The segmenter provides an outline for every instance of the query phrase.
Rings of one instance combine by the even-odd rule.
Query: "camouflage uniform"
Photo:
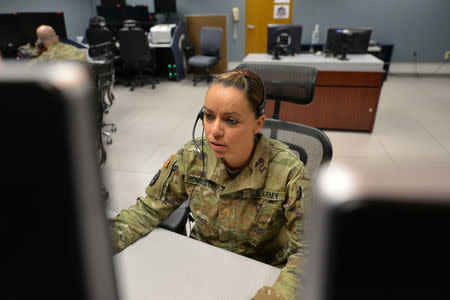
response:
[[[190,208],[196,223],[190,235],[196,239],[215,246],[282,268],[279,276],[273,287],[263,287],[257,294],[257,299],[294,299],[301,283],[303,259],[306,254],[306,244],[303,239],[304,222],[303,217],[310,191],[310,178],[301,161],[281,142],[267,138],[259,134],[254,154],[249,163],[236,174],[230,174],[222,160],[214,156],[206,142],[204,146],[205,166],[205,174],[202,174],[203,167],[201,157],[191,141],[176,153],[162,168],[146,189],[147,196],[138,198],[137,203],[110,220],[112,224],[115,250],[120,251],[153,229],[190,196]]]
[[[85,53],[81,50],[74,46],[67,44],[59,42],[55,42],[49,46],[47,50],[37,57],[32,60],[38,62],[58,60],[70,60],[87,61]]]

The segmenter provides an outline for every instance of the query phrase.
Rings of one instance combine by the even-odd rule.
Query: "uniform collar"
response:
[[[229,193],[246,189],[260,189],[264,185],[267,174],[269,157],[270,155],[270,145],[267,139],[262,134],[258,134],[255,150],[251,159],[247,165],[243,167],[242,171],[235,178],[231,178],[228,173],[222,160],[216,157],[212,152],[206,142],[205,145],[205,150],[207,157],[208,164],[206,177],[211,180],[221,185],[226,187],[222,193]]]

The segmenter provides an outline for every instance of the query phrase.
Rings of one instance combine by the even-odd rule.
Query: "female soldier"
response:
[[[138,198],[136,204],[112,218],[115,250],[120,251],[152,230],[188,198],[195,223],[190,237],[216,246],[282,268],[279,277],[272,287],[262,287],[253,299],[294,299],[300,285],[301,267],[306,245],[303,239],[303,213],[309,194],[310,179],[301,161],[289,151],[285,144],[265,137],[259,132],[264,122],[264,86],[258,75],[247,69],[241,69],[222,74],[213,81],[206,94],[203,110],[203,120],[206,139],[197,142],[191,141],[168,159],[146,189],[146,197]]]

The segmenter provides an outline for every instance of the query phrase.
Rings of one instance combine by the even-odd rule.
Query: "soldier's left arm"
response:
[[[286,252],[288,256],[288,260],[286,265],[281,271],[279,276],[272,287],[266,286],[260,289],[253,299],[257,300],[268,299],[281,299],[285,300],[296,299],[303,286],[302,280],[303,276],[303,268],[307,255],[308,247],[307,243],[304,239],[305,212],[306,208],[309,204],[311,181],[305,167],[300,168],[302,169],[296,171],[289,181],[286,187],[286,201],[284,205],[285,211],[285,216],[287,221],[286,226],[288,230],[288,242]]]

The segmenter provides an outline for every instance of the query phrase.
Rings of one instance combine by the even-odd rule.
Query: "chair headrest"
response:
[[[308,104],[314,99],[314,90],[316,82],[317,72],[316,68],[310,67],[290,65],[263,64],[257,63],[243,63],[238,66],[238,68],[247,68],[257,72],[264,82],[266,93],[266,99],[269,99],[283,101],[304,105]]]
[[[89,24],[90,27],[104,27],[106,26],[106,22],[104,17],[100,16],[95,16],[90,19]]]

